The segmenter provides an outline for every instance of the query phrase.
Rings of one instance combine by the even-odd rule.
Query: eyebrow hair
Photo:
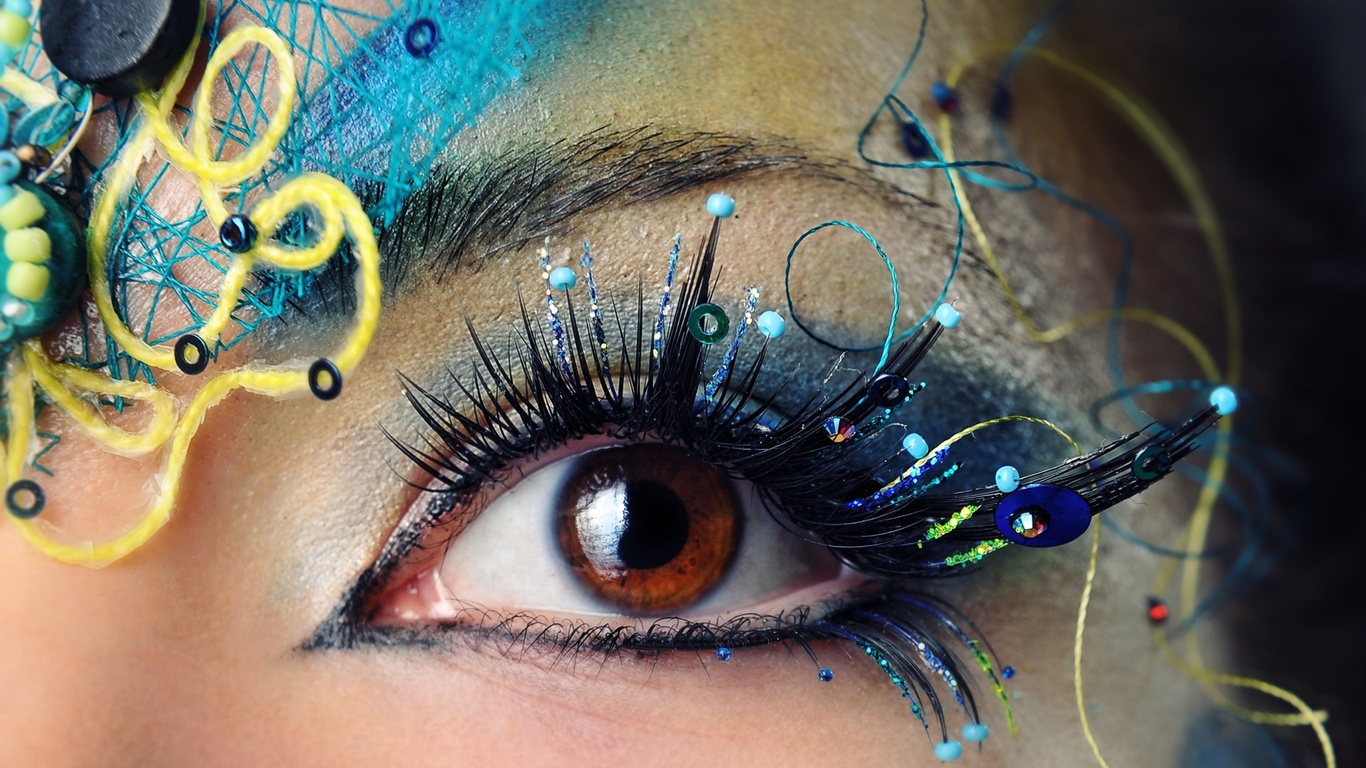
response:
[[[378,233],[386,292],[398,292],[421,275],[445,279],[457,268],[547,237],[565,233],[572,218],[608,205],[625,206],[656,201],[719,182],[785,172],[842,183],[896,203],[941,207],[876,176],[870,169],[808,150],[785,138],[745,136],[715,132],[642,127],[626,130],[598,129],[580,136],[539,145],[521,145],[494,153],[445,158],[436,165],[427,180],[410,196],[394,221]],[[334,259],[313,282],[315,297],[308,302],[326,313],[350,311],[351,271],[338,266],[343,260]],[[362,201],[378,200],[383,190],[376,187],[357,190]]]

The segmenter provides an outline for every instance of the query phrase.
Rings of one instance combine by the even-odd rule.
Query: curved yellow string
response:
[[[83,428],[92,437],[111,449],[127,455],[139,455],[158,449],[170,436],[176,421],[176,401],[170,393],[144,382],[128,380],[114,380],[93,371],[67,364],[53,362],[45,355],[38,340],[30,340],[22,349],[23,362],[29,367],[37,384],[60,410]],[[146,426],[141,432],[132,433],[111,425],[85,400],[72,393],[73,388],[97,395],[110,395],[147,403],[153,410]]]
[[[941,442],[925,457],[917,461],[914,466],[919,467],[931,458],[935,453],[984,428],[1007,422],[1018,422],[1039,424],[1048,428],[1060,436],[1080,455],[1082,451],[1078,443],[1066,432],[1050,421],[1039,417],[1023,415],[1007,415],[979,422],[958,432]]]
[[[1073,660],[1074,696],[1084,737],[1096,760],[1102,768],[1109,768],[1107,761],[1103,757],[1093,732],[1084,706],[1083,661],[1084,635],[1091,596],[1098,567],[1098,554],[1100,534],[1100,525],[1092,525],[1091,541],[1081,600],[1078,611],[1074,637]]]
[[[1050,329],[1040,330],[1027,315],[1003,270],[991,242],[985,233],[966,194],[959,171],[952,169],[956,201],[983,258],[989,266],[1018,321],[1031,340],[1042,343],[1053,343],[1079,330],[1115,319],[1120,319],[1149,324],[1170,335],[1187,349],[1207,377],[1212,381],[1222,380],[1217,364],[1205,346],[1196,335],[1174,320],[1157,312],[1131,307],[1102,309],[1084,313]],[[940,147],[946,162],[955,162],[953,144],[951,114],[945,112],[940,115]],[[946,83],[955,88],[967,64],[959,63],[951,70]],[[1207,243],[1219,243],[1218,253],[1223,253],[1222,236],[1217,228],[1205,230]],[[1221,282],[1226,304],[1233,294],[1232,278]],[[1173,143],[1169,137],[1151,137],[1150,142]],[[1234,355],[1234,340],[1230,338],[1230,357]]]
[[[220,188],[260,174],[285,133],[296,96],[292,54],[286,41],[263,27],[241,27],[226,35],[209,60],[202,85],[196,92],[187,148],[170,122],[177,95],[188,77],[199,38],[173,71],[161,94],[138,94],[137,127],[110,170],[91,217],[88,266],[92,295],[106,331],[133,358],[161,370],[176,370],[173,352],[164,346],[150,346],[127,327],[114,309],[106,267],[110,235],[119,205],[129,194],[141,164],[154,146],[162,148],[171,164],[195,179],[211,219],[219,225],[227,215]],[[8,485],[22,477],[32,442],[34,382],[42,388],[60,409],[106,447],[134,455],[167,446],[155,501],[129,530],[109,542],[69,544],[52,541],[34,521],[10,519],[39,551],[59,561],[101,567],[141,547],[168,521],[178,494],[190,444],[209,409],[238,389],[277,398],[309,389],[308,370],[300,363],[271,366],[249,364],[209,378],[177,417],[172,395],[145,383],[113,380],[92,371],[50,361],[36,340],[11,361],[5,388],[11,414],[4,460]],[[349,236],[357,266],[357,308],[352,329],[330,359],[344,377],[353,371],[369,347],[380,315],[381,289],[378,246],[371,221],[353,192],[344,183],[323,174],[308,173],[291,180],[253,204],[250,216],[264,237],[250,252],[235,256],[220,287],[218,305],[198,331],[207,344],[214,344],[230,320],[250,273],[259,262],[281,269],[306,270],[323,265]],[[233,160],[215,159],[209,146],[213,84],[234,55],[252,44],[267,47],[279,66],[276,107],[259,139]],[[132,433],[108,424],[75,390],[138,399],[151,405],[151,416],[141,432]],[[312,211],[323,224],[315,243],[303,248],[285,248],[269,239],[286,217],[304,208]]]
[[[13,66],[5,66],[0,71],[0,88],[17,97],[30,109],[36,109],[59,102],[60,98],[52,89],[33,79]]]
[[[1049,51],[1031,47],[1023,52],[1073,75],[1097,90],[1158,156],[1176,181],[1196,217],[1215,267],[1223,300],[1227,336],[1228,382],[1235,385],[1242,379],[1241,319],[1228,251],[1215,209],[1194,165],[1171,131],[1135,99],[1091,71]],[[1302,700],[1285,690],[1261,681],[1209,671],[1202,664],[1196,633],[1187,633],[1187,650],[1194,663],[1188,664],[1176,657],[1159,630],[1160,649],[1177,670],[1198,681],[1215,701],[1233,713],[1256,722],[1287,725],[1310,725],[1316,731],[1329,768],[1336,766],[1332,744],[1322,724],[1327,714],[1309,710]],[[1088,312],[1047,330],[1038,329],[1023,310],[964,191],[959,172],[953,169],[956,199],[968,227],[1022,327],[1032,340],[1049,344],[1083,328],[1116,318],[1149,324],[1170,335],[1187,349],[1209,381],[1225,380],[1207,349],[1193,333],[1172,319],[1155,312],[1129,307]],[[1232,419],[1224,418],[1219,425],[1221,439],[1215,444],[1203,489],[1187,528],[1187,554],[1196,554],[1204,550],[1212,515],[1227,469]],[[1092,549],[1078,619],[1074,650],[1074,675],[1078,712],[1086,739],[1098,763],[1107,766],[1091,731],[1084,706],[1081,663],[1085,622],[1096,566],[1099,530],[1093,534]],[[1232,704],[1216,685],[1246,687],[1280,698],[1300,712],[1294,715],[1254,711]],[[1196,606],[1200,559],[1188,556],[1183,565],[1181,597],[1182,617],[1189,618]],[[983,55],[1011,52],[1016,47],[1003,45],[984,49],[955,64],[945,82],[955,88],[964,71]],[[945,111],[940,117],[940,143],[946,161],[953,162],[951,115]],[[1169,562],[1160,573],[1155,592],[1162,594],[1175,566]]]

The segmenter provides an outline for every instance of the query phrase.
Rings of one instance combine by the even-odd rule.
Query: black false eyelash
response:
[[[888,473],[901,474],[911,461],[876,438],[891,424],[890,415],[924,387],[907,383],[945,328],[933,320],[893,350],[876,378],[834,366],[820,387],[796,407],[779,414],[774,404],[788,383],[761,397],[757,391],[767,359],[767,338],[742,371],[727,358],[718,374],[710,374],[712,350],[689,332],[689,310],[710,301],[720,222],[717,218],[699,250],[677,298],[679,306],[657,346],[649,339],[643,290],[637,290],[634,339],[615,311],[617,344],[614,368],[600,311],[583,320],[566,291],[550,337],[521,300],[522,334],[509,342],[506,358],[496,355],[467,322],[478,360],[467,378],[451,377],[469,409],[463,410],[405,378],[405,394],[430,432],[423,447],[393,440],[402,452],[433,478],[428,491],[459,493],[499,480],[511,463],[589,435],[606,435],[628,441],[649,438],[677,445],[729,475],[751,481],[781,524],[828,549],[865,575],[881,578],[936,575],[982,559],[971,551],[985,542],[993,549],[1004,545],[992,513],[1007,494],[993,487],[946,493],[934,489],[959,469],[940,451],[909,479],[888,484]],[[1143,429],[1057,466],[1021,478],[1021,484],[1046,483],[1076,492],[1094,515],[1158,481],[1195,448],[1194,439],[1217,418],[1211,407],[1174,430]],[[976,509],[974,519],[935,533],[965,507]],[[855,426],[850,441],[832,441],[833,423]],[[723,380],[711,398],[700,395],[716,377]],[[1146,469],[1134,470],[1141,455]]]
[[[914,371],[946,328],[933,320],[889,352],[885,365],[872,377],[834,365],[817,389],[791,409],[774,407],[792,378],[761,396],[769,339],[764,340],[743,366],[733,365],[739,338],[713,366],[714,352],[689,331],[689,311],[710,301],[720,224],[717,218],[680,284],[673,317],[667,320],[668,286],[655,316],[647,315],[644,289],[638,285],[632,333],[615,305],[606,324],[587,252],[582,263],[590,293],[588,313],[576,313],[571,292],[561,293],[562,306],[548,306],[550,323],[535,322],[525,299],[520,300],[521,328],[501,355],[466,322],[475,353],[469,372],[451,377],[460,406],[402,376],[405,395],[428,431],[419,445],[388,438],[431,479],[422,489],[452,499],[402,527],[335,614],[302,648],[352,647],[357,644],[441,644],[443,628],[369,627],[366,611],[398,563],[477,491],[502,482],[513,463],[590,435],[606,435],[625,441],[650,439],[676,445],[721,471],[752,483],[778,521],[793,532],[823,545],[862,574],[884,582],[879,593],[855,592],[844,606],[823,606],[819,617],[803,607],[777,617],[741,615],[719,624],[666,618],[646,626],[566,625],[526,615],[466,614],[458,633],[503,644],[504,648],[547,646],[561,655],[690,652],[786,643],[817,659],[811,644],[826,640],[852,644],[869,657],[900,690],[928,734],[932,718],[947,741],[945,691],[972,724],[980,724],[973,680],[956,646],[966,650],[1009,712],[1009,707],[989,647],[964,614],[931,596],[910,592],[899,579],[939,575],[972,564],[1005,543],[993,513],[1007,494],[997,489],[937,490],[958,468],[941,449],[908,472],[908,454],[885,448],[892,415],[926,385],[912,384]],[[1217,418],[1212,407],[1172,430],[1146,429],[1019,481],[1052,485],[1076,493],[1092,515],[1135,494],[1162,477],[1195,447],[1193,440]]]

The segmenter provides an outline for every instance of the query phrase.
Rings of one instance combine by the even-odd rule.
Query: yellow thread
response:
[[[1237,385],[1242,371],[1240,308],[1232,278],[1231,262],[1215,209],[1191,160],[1169,129],[1135,99],[1089,70],[1046,50],[1030,48],[1022,52],[1072,74],[1100,92],[1159,157],[1178,183],[1198,222],[1215,268],[1223,299],[1225,324],[1228,336],[1228,383]],[[1332,743],[1321,723],[1327,714],[1312,712],[1297,696],[1262,681],[1212,672],[1203,666],[1196,632],[1187,633],[1186,641],[1191,665],[1177,658],[1159,631],[1160,647],[1175,668],[1200,683],[1214,700],[1234,714],[1259,723],[1312,726],[1330,768],[1336,764]],[[1031,339],[1043,343],[1052,343],[1082,328],[1113,319],[1143,322],[1166,332],[1186,348],[1210,382],[1225,380],[1207,349],[1193,333],[1171,319],[1151,311],[1129,307],[1088,312],[1049,330],[1038,330],[1024,312],[964,191],[959,172],[949,169],[955,180],[955,195],[966,224],[1019,321]],[[1221,440],[1215,445],[1205,483],[1186,530],[1187,554],[1201,553],[1207,540],[1211,516],[1227,471],[1231,419],[1225,418],[1219,426]],[[1078,620],[1074,651],[1077,706],[1086,738],[1097,761],[1104,767],[1106,763],[1092,735],[1083,704],[1080,660],[1087,607],[1095,570],[1097,531]],[[1230,701],[1217,688],[1218,684],[1251,688],[1281,698],[1301,711],[1297,716],[1243,709]],[[1195,609],[1200,559],[1188,556],[1183,565],[1181,591],[1182,617],[1189,618]],[[945,161],[954,162],[950,114],[940,116],[941,145]],[[965,69],[976,61],[974,56],[955,65],[945,82],[955,88]],[[1154,592],[1162,595],[1176,565],[1169,561],[1160,571]],[[1001,53],[1015,50],[1015,46],[993,46],[981,53]]]
[[[1235,382],[1241,378],[1241,321],[1229,255],[1213,204],[1189,158],[1172,132],[1134,98],[1083,67],[1045,49],[1025,48],[1023,52],[1077,77],[1098,91],[1116,110],[1159,157],[1175,179],[1195,214],[1216,270],[1224,303],[1229,365],[1227,380]],[[956,183],[957,198],[977,242],[1026,332],[1037,341],[1054,341],[1080,328],[1112,317],[1113,309],[1090,313],[1049,331],[1040,331],[1029,321],[1004,275],[963,191],[963,184]],[[940,115],[941,146],[946,161],[953,162],[950,113]],[[958,62],[945,80],[950,87],[956,87],[965,69],[972,63],[972,59]],[[982,54],[1014,51],[1015,47],[998,45],[983,49]],[[1187,332],[1176,336],[1181,343],[1200,345],[1195,336]],[[1125,318],[1148,322],[1158,315],[1154,313],[1146,317]],[[950,170],[957,183],[961,178],[956,170]],[[1198,359],[1202,356],[1188,346]]]
[[[924,466],[940,452],[962,439],[981,429],[1005,422],[1016,421],[1040,424],[1047,427],[1062,437],[1080,454],[1080,447],[1072,437],[1048,420],[1037,417],[1021,415],[1008,415],[980,422],[964,429],[944,440],[923,457],[918,460],[900,476],[883,486],[883,491],[910,477],[918,470]]]
[[[175,398],[169,393],[144,382],[113,379],[90,370],[67,364],[53,362],[47,357],[37,340],[29,340],[22,349],[23,361],[31,370],[37,384],[60,410],[106,447],[127,455],[140,455],[157,449],[169,438],[175,423]],[[151,409],[150,419],[142,431],[133,433],[111,425],[85,400],[75,395],[72,390],[80,390],[97,395],[110,395],[147,403]]]
[[[1100,525],[1094,525],[1092,529],[1091,545],[1083,591],[1078,613],[1074,638],[1074,692],[1084,736],[1097,762],[1104,768],[1109,768],[1099,749],[1098,744],[1092,732],[1084,704],[1082,676],[1082,659],[1084,643],[1084,634],[1090,599],[1097,570]]]
[[[296,96],[293,62],[288,44],[274,32],[260,27],[242,27],[226,35],[206,65],[204,85],[196,92],[187,148],[171,124],[172,108],[192,66],[199,35],[173,71],[160,94],[139,94],[136,127],[109,171],[91,217],[88,273],[95,304],[108,334],[134,359],[161,370],[175,370],[174,353],[167,347],[149,345],[127,327],[114,309],[106,265],[110,234],[119,205],[132,188],[139,167],[154,145],[160,145],[172,164],[196,179],[211,219],[220,225],[226,215],[221,186],[237,183],[261,172],[285,133]],[[11,414],[5,466],[8,484],[21,479],[31,444],[34,378],[60,410],[106,447],[134,455],[156,450],[169,443],[155,501],[126,533],[108,542],[56,543],[32,520],[10,519],[37,549],[60,561],[101,568],[144,545],[168,520],[179,490],[189,446],[209,409],[238,389],[278,397],[308,390],[308,373],[298,363],[275,366],[248,365],[216,375],[199,390],[177,419],[172,395],[142,382],[115,381],[91,371],[50,361],[37,340],[12,359],[5,387]],[[349,235],[356,262],[358,307],[351,331],[331,359],[343,375],[350,374],[366,352],[378,321],[381,299],[378,246],[372,224],[352,190],[332,177],[310,172],[292,180],[254,204],[251,217],[265,237],[251,252],[235,257],[221,286],[219,302],[199,333],[206,343],[214,343],[230,320],[249,274],[258,261],[282,269],[307,270],[324,264]],[[226,161],[213,158],[209,144],[212,85],[233,56],[250,43],[267,47],[278,65],[278,104],[259,140],[239,156]],[[149,403],[151,414],[141,432],[129,432],[111,425],[73,390],[120,396]],[[287,216],[306,207],[324,223],[318,241],[306,248],[284,248],[268,239]]]
[[[57,94],[37,81],[31,78],[13,66],[6,66],[0,72],[0,88],[23,101],[28,109],[33,110],[56,103],[61,99]]]

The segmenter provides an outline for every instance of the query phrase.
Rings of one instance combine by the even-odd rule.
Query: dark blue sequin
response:
[[[907,121],[901,124],[900,133],[903,146],[909,155],[915,159],[922,159],[928,156],[930,152],[929,142],[922,128],[914,122]]]
[[[440,34],[439,29],[433,20],[425,17],[421,17],[412,22],[408,27],[405,33],[404,42],[406,48],[411,55],[417,58],[426,58],[434,51],[440,41]]]
[[[992,115],[999,120],[1007,120],[1012,116],[1014,106],[1013,95],[1008,86],[1002,81],[998,80],[993,82],[991,89],[990,107]]]

